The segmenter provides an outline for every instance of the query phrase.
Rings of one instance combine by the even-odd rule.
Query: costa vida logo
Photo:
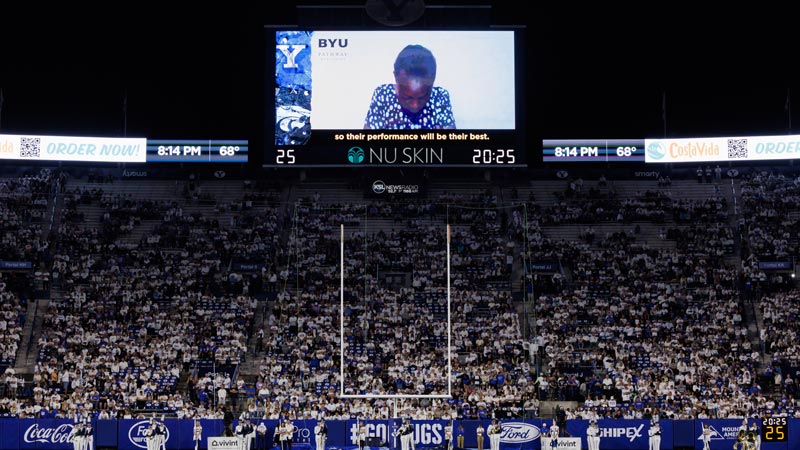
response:
[[[36,423],[27,428],[23,436],[24,443],[44,443],[48,444],[71,443],[74,432],[74,427],[70,424],[64,424],[54,427],[40,428]]]
[[[536,426],[522,422],[508,422],[506,423],[502,423],[500,441],[502,443],[512,443],[512,444],[529,442],[541,437],[541,430]]]
[[[128,434],[129,441],[136,446],[143,449],[148,449],[145,440],[145,432],[150,426],[149,420],[144,420],[134,423],[130,428]],[[164,443],[168,442],[170,437],[170,433],[169,428],[165,427],[166,429],[166,434],[164,437]]]
[[[359,147],[353,147],[348,150],[348,161],[353,164],[359,164],[364,161],[365,154],[364,150]]]
[[[666,154],[665,150],[663,146],[660,142],[652,142],[647,148],[646,152],[649,157],[655,160],[659,160],[663,158]]]

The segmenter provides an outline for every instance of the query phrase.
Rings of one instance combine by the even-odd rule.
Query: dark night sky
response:
[[[426,1],[426,5],[489,5],[487,21],[496,24],[519,24],[528,26],[527,58],[529,143],[541,138],[663,137],[662,96],[666,92],[667,116],[666,129],[668,136],[782,134],[790,131],[785,105],[788,88],[800,95],[792,35],[791,15],[780,11],[726,11],[662,10],[650,3],[628,11],[570,5],[541,7],[532,4],[518,11],[516,1]],[[257,2],[239,8],[234,1],[211,9],[191,6],[160,8],[125,2],[89,11],[62,2],[41,11],[37,5],[20,6],[19,21],[5,16],[0,26],[0,82],[5,98],[0,132],[15,133],[122,136],[124,124],[122,105],[126,90],[128,98],[127,135],[169,138],[246,138],[257,143],[263,137],[263,24],[290,24],[310,19],[296,3]],[[337,26],[342,10],[315,10],[315,16]],[[302,2],[303,5],[335,5],[336,1]],[[357,15],[365,26],[377,26],[362,15]],[[457,7],[447,15],[458,18]],[[338,4],[364,5],[358,1]]]

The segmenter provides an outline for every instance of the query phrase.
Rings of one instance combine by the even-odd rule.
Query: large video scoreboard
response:
[[[290,28],[266,27],[267,57],[265,147],[263,166],[276,168],[313,167],[527,167],[525,104],[524,61],[524,28],[494,28],[482,30],[305,30]],[[402,53],[410,45],[428,49],[435,59],[435,78],[429,99],[420,110],[413,112],[408,107],[411,96],[397,94],[394,71]]]

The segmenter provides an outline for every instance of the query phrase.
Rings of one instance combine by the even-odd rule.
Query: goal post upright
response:
[[[452,397],[452,370],[451,347],[451,289],[450,270],[451,234],[451,227],[449,223],[447,223],[446,234],[446,280],[447,314],[447,379],[448,397]]]
[[[447,394],[345,394],[345,346],[344,323],[344,253],[345,249],[344,240],[344,224],[340,224],[340,350],[340,390],[339,397],[345,399],[394,399],[395,418],[397,406],[396,399],[452,399],[452,383],[451,312],[450,253],[451,229],[449,222],[446,226],[446,269],[447,281],[446,288],[447,310],[447,373],[446,377],[447,389]]]
[[[344,368],[345,356],[344,351],[345,347],[344,336],[344,224],[340,224],[340,396],[344,396]]]

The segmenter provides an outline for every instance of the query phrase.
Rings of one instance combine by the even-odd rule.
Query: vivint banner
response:
[[[645,139],[645,163],[680,163],[725,162],[793,159],[800,158],[800,135],[788,135],[784,136],[764,136],[664,139]]]
[[[25,135],[8,135],[0,134],[0,159],[8,159],[28,161],[67,161],[90,162],[146,162],[147,148],[146,138],[116,138],[94,137],[45,136]]]

